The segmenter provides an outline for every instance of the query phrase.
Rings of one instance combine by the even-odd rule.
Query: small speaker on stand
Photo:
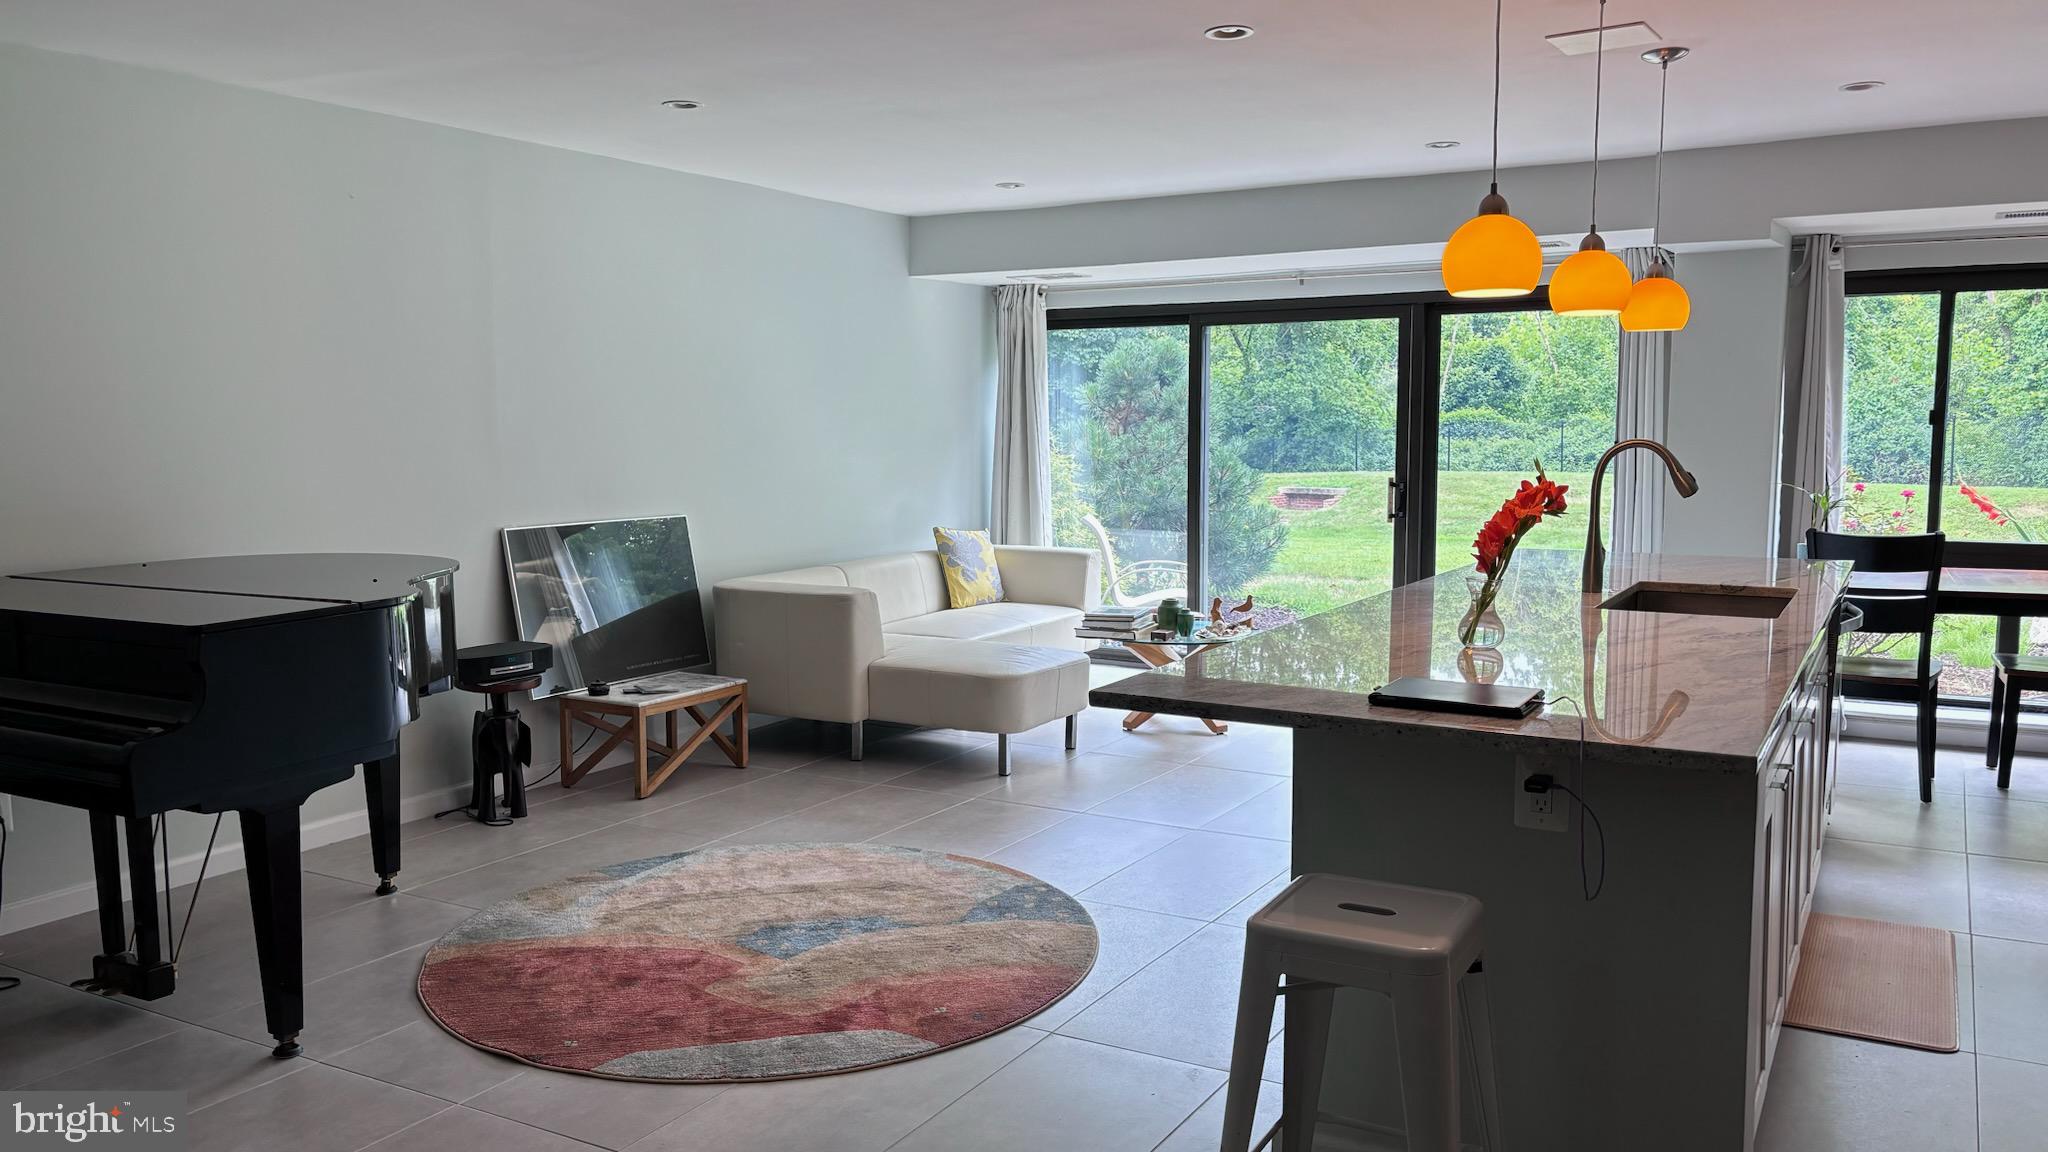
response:
[[[531,763],[531,731],[516,709],[510,706],[510,693],[535,689],[552,664],[552,647],[546,643],[515,641],[460,649],[456,655],[456,683],[459,688],[488,695],[488,707],[475,713],[472,730],[473,781],[470,808],[475,819],[485,824],[500,824],[497,796],[501,785],[509,818],[515,819],[527,816],[524,769]]]

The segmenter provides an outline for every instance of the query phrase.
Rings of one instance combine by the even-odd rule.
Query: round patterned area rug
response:
[[[866,844],[789,844],[705,849],[615,865],[529,891],[477,913],[437,942],[423,960],[417,987],[424,1006],[443,1027],[470,1044],[536,1065],[621,1079],[706,1082],[780,1079],[839,1072],[913,1058],[986,1036],[1026,1019],[1069,992],[1092,968],[1098,940],[1092,919],[1073,897],[1029,875],[985,861],[928,851]]]

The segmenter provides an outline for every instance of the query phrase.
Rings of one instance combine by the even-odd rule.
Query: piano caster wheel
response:
[[[281,1039],[272,1052],[273,1057],[281,1060],[295,1058],[301,1055],[303,1050],[295,1035],[288,1038]]]
[[[376,895],[389,895],[394,893],[398,890],[392,880],[392,876],[380,874],[380,883],[376,890]]]

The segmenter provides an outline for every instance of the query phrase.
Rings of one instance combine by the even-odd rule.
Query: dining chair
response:
[[[1863,697],[1915,704],[1920,800],[1931,803],[1936,753],[1936,721],[1942,665],[1932,658],[1932,645],[1945,541],[1943,533],[1900,536],[1866,536],[1841,534],[1812,529],[1807,532],[1807,556],[1815,560],[1852,560],[1857,572],[1926,574],[1923,590],[1857,592],[1852,588],[1846,599],[1864,614],[1861,634],[1918,635],[1917,659],[1902,659],[1879,655],[1842,656],[1838,659],[1837,674],[1840,683],[1858,685]]]

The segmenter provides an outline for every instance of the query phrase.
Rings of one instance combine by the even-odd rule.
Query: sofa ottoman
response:
[[[1076,715],[1088,706],[1090,659],[1083,651],[981,641],[944,641],[915,637],[893,638],[885,655],[868,665],[868,711],[871,718],[914,725],[997,733],[998,776],[1009,776],[1008,736],[1065,717],[1067,749],[1076,747]]]

